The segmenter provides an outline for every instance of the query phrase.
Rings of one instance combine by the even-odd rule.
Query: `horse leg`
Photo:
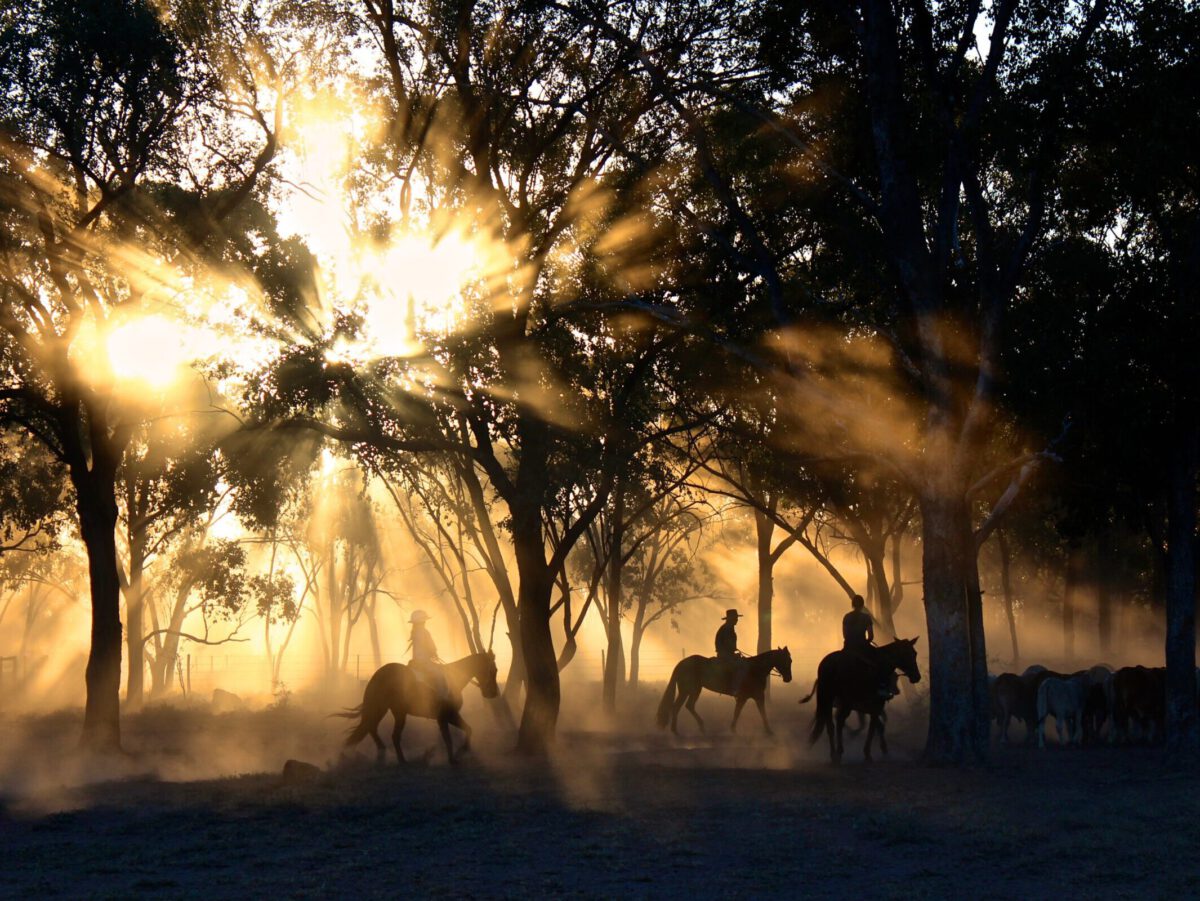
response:
[[[684,706],[687,700],[687,696],[681,692],[673,702],[671,714],[671,730],[674,735],[678,735],[677,724],[678,715],[680,711]]]
[[[738,696],[735,701],[735,708],[731,728],[731,732],[736,733],[737,723],[744,705],[747,699],[745,696]]]
[[[764,726],[764,731],[767,736],[773,736],[773,732],[769,725],[766,715],[764,700],[762,695],[757,695],[754,699]]]
[[[881,714],[879,719],[878,734],[881,752],[885,758],[889,755],[885,734],[886,726],[886,715]]]
[[[877,718],[874,714],[870,714],[870,719],[864,746],[864,760],[868,762],[872,761],[872,756],[871,751],[873,742],[878,726],[878,722]]]
[[[443,715],[438,717],[438,726],[447,750],[450,765],[457,765],[459,762],[454,753],[452,742],[452,738],[449,729],[449,721],[447,716]]]
[[[472,730],[462,717],[460,711],[454,711],[447,716],[448,723],[456,727],[464,733],[464,740],[459,749],[459,755],[469,751],[471,742]]]
[[[686,708],[698,723],[701,733],[706,733],[705,723],[695,709],[695,705],[700,695],[700,691],[698,688],[693,694],[689,695],[686,701]]]
[[[392,736],[393,745],[398,759],[398,763],[402,764],[406,762],[401,743],[401,738],[407,716],[407,712],[401,712],[393,711],[394,721],[394,726]],[[380,746],[381,754],[383,751],[383,746],[381,741]]]
[[[839,762],[844,752],[844,744],[843,735],[845,724],[850,714],[849,710],[839,708],[836,717],[837,747],[837,753],[835,758],[835,762]]]

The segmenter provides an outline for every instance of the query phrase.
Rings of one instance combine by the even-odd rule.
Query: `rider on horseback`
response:
[[[729,675],[731,694],[736,695],[740,689],[746,672],[745,657],[738,651],[735,627],[740,617],[737,609],[729,609],[726,613],[724,623],[718,630],[715,637],[716,658],[725,666]]]
[[[449,694],[442,662],[439,657],[433,638],[426,626],[429,616],[424,610],[415,610],[410,617],[412,628],[410,642],[412,653],[410,668],[419,678],[433,689],[439,701],[447,701]]]
[[[852,597],[852,610],[844,616],[842,624],[844,643],[844,650],[864,660],[873,667],[877,667],[878,663],[874,641],[874,619],[865,608],[865,602],[861,595],[855,594]],[[898,693],[894,686],[894,680],[889,679],[889,674],[881,673],[879,691],[880,697],[889,698]]]

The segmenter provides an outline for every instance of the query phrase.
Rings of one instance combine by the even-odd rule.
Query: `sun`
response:
[[[114,376],[122,382],[158,390],[168,387],[178,379],[190,361],[187,336],[180,323],[161,315],[147,315],[120,323],[109,332],[105,343],[109,364]]]

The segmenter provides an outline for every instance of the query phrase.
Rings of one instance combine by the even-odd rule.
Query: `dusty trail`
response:
[[[1195,894],[1200,888],[1194,853],[1200,836],[1200,776],[1163,773],[1156,750],[998,751],[992,766],[962,771],[932,769],[899,760],[864,767],[855,755],[838,770],[798,743],[799,719],[777,741],[727,736],[676,741],[661,735],[613,736],[582,732],[565,734],[552,767],[514,759],[486,739],[476,760],[456,772],[443,765],[377,768],[364,762],[348,765],[310,784],[284,785],[277,769],[268,774],[185,781],[148,775],[23,795],[10,785],[0,810],[5,867],[0,893],[7,897],[249,896],[484,897],[576,896],[829,897],[1047,897],[1063,893],[1120,897]],[[287,723],[264,712],[225,721],[243,728],[236,744],[259,744],[268,758],[286,749],[269,741],[330,748],[328,725],[318,718],[289,713]],[[900,734],[898,756],[912,752]],[[153,771],[147,759],[132,766]]]

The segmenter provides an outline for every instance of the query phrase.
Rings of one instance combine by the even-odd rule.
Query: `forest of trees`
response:
[[[170,691],[181,642],[218,643],[250,629],[262,634],[274,675],[301,616],[315,617],[328,670],[344,670],[356,625],[380,655],[374,607],[387,592],[389,543],[404,539],[450,601],[471,650],[512,643],[502,705],[514,714],[520,750],[538,754],[553,741],[562,700],[560,677],[588,615],[604,625],[603,705],[614,710],[647,630],[714,592],[701,550],[721,524],[737,520],[757,557],[757,648],[772,648],[773,571],[783,555],[804,555],[829,576],[830,593],[862,594],[887,632],[899,607],[923,605],[930,683],[927,759],[963,763],[988,754],[988,650],[1019,658],[1010,574],[1021,565],[1056,578],[1068,657],[1080,585],[1096,585],[1100,648],[1120,653],[1111,613],[1118,597],[1144,605],[1164,622],[1170,752],[1200,753],[1195,687],[1197,475],[1200,464],[1200,145],[1200,7],[1171,0],[773,2],[769,0],[30,0],[0,8],[0,613],[90,597],[84,744],[119,748],[121,708]],[[1011,633],[985,634],[983,570],[998,572]],[[835,543],[853,546],[863,567],[850,574],[830,554]]]

